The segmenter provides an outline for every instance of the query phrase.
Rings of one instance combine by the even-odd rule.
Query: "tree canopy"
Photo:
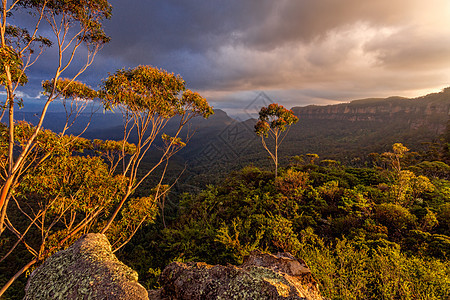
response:
[[[153,221],[173,183],[166,184],[165,176],[170,158],[187,144],[190,136],[181,137],[182,129],[194,116],[208,117],[214,112],[206,100],[197,93],[186,89],[185,83],[181,77],[150,66],[141,66],[127,70],[119,70],[105,79],[100,92],[77,80],[80,75],[92,64],[97,53],[110,40],[103,28],[103,21],[111,17],[112,7],[107,0],[17,0],[3,2],[0,15],[0,83],[6,91],[6,101],[2,103],[0,120],[6,123],[0,125],[0,176],[1,180],[0,209],[1,263],[6,263],[10,257],[24,250],[23,260],[7,278],[1,276],[3,286],[0,290],[0,297],[17,278],[56,251],[66,246],[82,234],[92,231],[107,233],[116,251],[128,242],[140,226]],[[122,141],[90,141],[77,136],[69,136],[64,134],[90,102],[99,98],[103,99],[106,108],[118,107],[124,116],[124,135]],[[16,97],[18,89],[29,82],[27,71],[40,57],[48,46],[56,49],[54,74],[42,82],[43,94],[45,98],[38,122],[34,125],[17,120],[16,106],[23,101]],[[61,99],[66,110],[66,122],[59,134],[42,129],[50,104]],[[160,177],[151,183],[155,186],[143,196],[133,196],[136,189],[151,176]],[[28,27],[22,28],[12,24],[12,18],[19,13],[29,13],[31,22]],[[151,168],[140,173],[139,168],[145,155],[159,153],[159,157]],[[181,120],[175,133],[169,134],[162,132],[170,119],[178,115]],[[163,140],[163,147],[154,145],[158,136]],[[129,141],[136,133],[138,137],[135,145]]]
[[[278,149],[286,135],[282,136],[282,134],[290,126],[298,122],[298,118],[293,112],[276,103],[272,103],[267,107],[262,107],[259,113],[259,118],[255,126],[255,131],[257,135],[261,137],[261,139],[263,146],[269,154],[274,162],[275,166],[275,176],[277,176],[278,162]],[[274,152],[270,151],[265,141],[269,136],[274,139]]]

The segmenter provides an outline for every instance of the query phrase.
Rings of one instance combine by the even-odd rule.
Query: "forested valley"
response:
[[[98,53],[111,39],[103,30],[103,22],[111,17],[112,6],[106,0],[60,1],[3,1],[0,26],[0,83],[3,88],[0,111],[0,298],[22,300],[29,275],[57,252],[66,249],[87,233],[99,233],[107,237],[114,254],[139,273],[139,282],[147,289],[159,288],[158,275],[171,262],[201,261],[212,264],[239,264],[254,250],[271,253],[288,252],[306,262],[318,284],[321,292],[328,299],[450,299],[450,88],[412,99],[397,97],[364,99],[333,105],[284,108],[261,92],[245,111],[249,116],[241,120],[233,119],[221,110],[214,110],[203,96],[189,88],[181,76],[150,65],[123,68],[104,75],[95,88],[80,81]],[[54,57],[53,73],[42,82],[33,77],[32,67],[51,46]],[[29,82],[39,89],[39,110],[31,110],[21,90]],[[26,15],[28,22],[17,23],[13,17]]]
[[[200,193],[182,194],[170,205],[166,205],[166,227],[159,221],[142,229],[131,243],[118,255],[140,272],[142,281],[150,287],[157,287],[157,276],[169,261],[205,261],[212,264],[241,264],[244,256],[256,249],[270,252],[287,251],[305,260],[318,280],[323,294],[331,299],[444,299],[449,296],[450,212],[450,174],[448,144],[441,144],[442,148],[435,146],[432,153],[414,153],[398,142],[390,151],[373,155],[372,167],[348,167],[334,160],[309,158],[304,160],[293,159],[291,163],[282,167],[276,179],[273,172],[253,166],[231,173],[218,184],[208,186]]]
[[[273,163],[250,124],[257,124],[254,119],[238,123],[219,110],[208,120],[195,118],[191,121],[197,132],[187,146],[180,149],[163,169],[167,173],[162,186],[160,171],[150,176],[133,193],[133,197],[107,235],[119,249],[115,254],[138,272],[141,283],[148,289],[158,288],[158,276],[166,265],[173,261],[202,261],[212,264],[239,264],[253,250],[275,253],[280,251],[289,252],[305,260],[319,283],[322,294],[331,299],[379,299],[380,295],[387,299],[445,299],[450,289],[450,269],[448,257],[450,253],[450,151],[450,125],[441,115],[449,104],[448,90],[430,96],[418,106],[439,107],[431,113],[419,108],[413,115],[400,111],[401,116],[382,126],[377,121],[345,120],[346,114],[334,114],[340,120],[322,120],[316,117],[307,117],[298,112],[299,124],[292,124],[280,149],[280,166],[276,177]],[[66,219],[80,211],[87,216],[99,204],[117,203],[123,190],[124,178],[107,166],[117,161],[122,143],[110,135],[119,125],[113,122],[95,134],[95,122],[84,138],[67,135],[50,158],[24,178],[15,195],[17,205],[9,217],[19,221],[18,230],[29,230],[27,242],[17,246],[1,267],[3,281],[34,256],[27,247],[40,244],[47,250],[68,228]],[[46,214],[65,219],[61,225],[51,225],[47,231],[32,229],[26,219],[40,207],[29,207],[30,211],[20,206],[25,199],[35,199],[37,206],[51,205]],[[155,141],[156,148],[144,157],[136,178],[144,176],[157,162],[163,143]],[[8,298],[21,298],[26,280],[24,275],[5,292]],[[102,227],[106,219],[102,217],[65,242],[65,248],[82,233]],[[46,129],[39,138],[48,147],[61,140],[56,134]],[[2,245],[11,247],[18,240],[4,234]],[[389,99],[375,100],[377,106],[387,110]],[[404,143],[391,143],[393,136],[386,134],[392,130]],[[413,100],[401,99],[400,105],[417,107]],[[320,154],[306,152],[316,144],[321,145]],[[167,132],[173,134],[177,119],[167,125]],[[168,192],[155,197],[155,188],[159,186]],[[40,237],[43,232],[51,233],[45,245]],[[133,143],[127,145],[128,157],[135,152]],[[32,130],[30,123],[22,123],[21,131]],[[69,198],[76,201],[70,209],[66,206]],[[140,142],[136,135],[131,137],[130,142]],[[412,127],[410,119],[423,125]],[[353,115],[362,118],[368,116],[360,112]],[[207,149],[217,143],[216,152]],[[274,143],[268,139],[267,147],[273,147]],[[372,117],[379,117],[379,112],[372,112]],[[360,127],[361,137],[354,131]],[[301,140],[305,145],[295,147]]]

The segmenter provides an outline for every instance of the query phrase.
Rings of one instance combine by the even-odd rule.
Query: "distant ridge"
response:
[[[430,130],[442,135],[445,130],[450,108],[450,88],[446,88],[441,92],[415,98],[392,97],[384,98],[370,98],[350,101],[352,102],[323,106],[316,106],[296,107],[292,108],[295,114],[301,118],[310,120],[317,119],[357,121],[397,122],[401,121],[407,123],[411,129],[417,129],[421,127],[426,127]]]

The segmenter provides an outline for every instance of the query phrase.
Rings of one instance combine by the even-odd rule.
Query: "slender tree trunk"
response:
[[[278,153],[277,155],[278,151],[278,132],[276,132],[275,135],[275,161],[274,159],[275,165],[275,178],[277,178],[278,164]]]
[[[109,228],[118,214],[125,202],[127,200],[131,193],[131,185],[128,189],[127,193],[124,195],[121,201],[117,207],[116,208],[113,214],[110,218],[105,226],[100,232],[100,233],[105,234],[106,232]]]
[[[5,65],[5,71],[7,75],[8,83],[7,92],[8,96],[9,112],[9,134],[8,165],[8,176],[11,176],[14,163],[13,151],[14,147],[14,96],[12,90],[12,83],[10,82],[11,76],[9,68]]]
[[[0,234],[4,231],[4,218],[3,214],[6,213],[6,208],[4,206],[12,184],[14,180],[13,172],[14,160],[13,152],[14,148],[14,98],[12,78],[11,70],[9,65],[5,64],[4,66],[4,70],[6,77],[6,87],[9,115],[8,113],[9,130],[8,153],[8,167],[6,180],[3,185],[2,190],[0,196],[0,215],[2,216],[0,219]],[[1,33],[1,37],[2,47],[6,47],[5,38],[6,16],[6,1],[3,1],[3,20]]]
[[[2,234],[6,227],[5,226],[5,221],[7,201],[10,188],[14,179],[12,176],[11,176],[6,179],[6,181],[2,188],[0,196],[0,235]]]
[[[31,261],[27,264],[21,269],[5,284],[0,291],[0,298],[4,293],[17,278],[19,277],[33,265],[39,261],[39,260],[37,257]]]

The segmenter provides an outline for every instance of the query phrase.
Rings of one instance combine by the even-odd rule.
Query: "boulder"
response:
[[[136,272],[118,260],[111,250],[111,246],[105,235],[90,233],[82,237],[67,249],[59,251],[49,258],[31,274],[26,286],[24,299],[62,299],[66,300],[77,299],[148,299],[148,294],[144,287],[137,282],[138,276]]]
[[[161,290],[148,292],[152,299],[242,299],[295,299],[322,300],[318,287],[304,261],[295,258],[287,253],[281,253],[274,255],[256,251],[246,258],[240,267],[230,265],[226,266],[217,265],[213,266],[205,263],[191,262],[187,263],[173,262],[165,268],[160,277]]]

